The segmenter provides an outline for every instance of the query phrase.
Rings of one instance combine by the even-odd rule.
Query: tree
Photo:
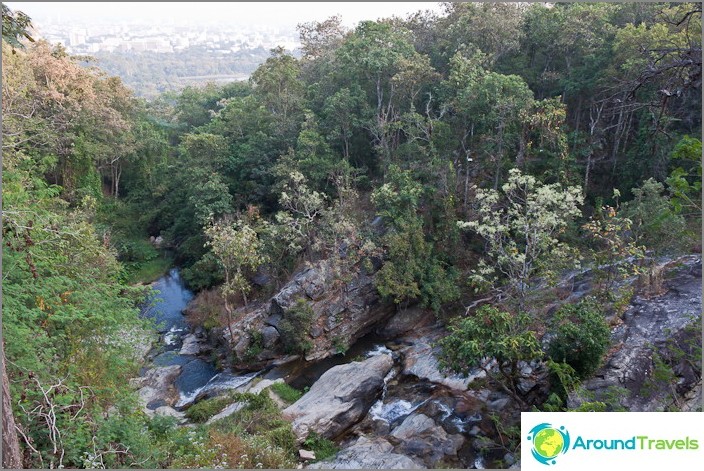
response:
[[[597,301],[593,298],[588,298],[576,304],[568,304],[561,307],[556,313],[550,327],[554,334],[548,348],[548,353],[553,361],[566,363],[571,366],[580,378],[585,378],[590,375],[599,367],[609,345],[611,332]]]
[[[541,359],[542,352],[535,332],[530,329],[530,317],[524,313],[511,314],[489,305],[483,305],[474,313],[454,319],[449,326],[449,334],[439,342],[441,349],[441,361],[444,366],[461,373],[467,374],[479,366],[493,382],[498,385],[515,399],[524,404],[523,400],[517,389],[517,383],[521,378],[520,363]]]
[[[205,234],[208,240],[206,244],[212,251],[224,271],[225,279],[220,289],[225,302],[225,309],[228,316],[228,328],[231,329],[232,320],[232,309],[229,300],[232,295],[238,294],[242,296],[245,307],[247,303],[247,295],[252,288],[246,277],[248,271],[254,270],[267,261],[265,257],[261,252],[259,240],[256,231],[246,224],[234,224],[224,219],[211,223],[205,230]],[[230,334],[233,339],[232,330]]]
[[[390,165],[388,175],[389,181],[373,192],[372,199],[379,213],[390,227],[382,241],[387,251],[387,260],[375,276],[375,286],[381,295],[392,300],[397,304],[418,300],[425,306],[430,307],[437,312],[443,303],[457,299],[459,293],[457,288],[455,271],[443,261],[434,244],[426,237],[423,217],[419,213],[423,187],[412,178],[411,172],[401,170],[395,165]]]
[[[14,53],[16,48],[24,48],[21,42],[22,38],[34,43],[34,40],[29,31],[31,27],[31,18],[21,11],[12,11],[2,2],[2,38],[10,44]]]
[[[517,297],[519,311],[523,311],[523,305],[532,275],[550,272],[550,262],[565,258],[565,247],[557,238],[572,220],[581,215],[579,207],[583,202],[582,191],[577,187],[562,188],[560,184],[543,184],[530,175],[523,175],[519,169],[512,169],[509,173],[508,182],[502,186],[501,192],[493,190],[478,190],[476,195],[477,205],[477,219],[469,222],[458,222],[459,227],[473,230],[486,241],[489,260],[483,258],[479,267],[472,275],[472,281],[482,283],[494,283],[498,281],[493,276],[496,270],[505,276],[511,293]]]

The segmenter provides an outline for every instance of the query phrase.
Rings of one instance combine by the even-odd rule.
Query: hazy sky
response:
[[[170,2],[166,3],[144,2],[5,2],[11,9],[23,11],[38,22],[51,18],[61,18],[61,22],[69,22],[77,20],[94,20],[100,22],[113,19],[115,23],[138,19],[144,21],[154,18],[171,18],[175,21],[202,24],[215,21],[221,22],[287,25],[293,26],[301,22],[323,20],[335,14],[341,14],[345,26],[352,26],[362,20],[373,20],[394,15],[403,16],[407,13],[428,9],[439,11],[439,4],[435,2],[259,2]]]

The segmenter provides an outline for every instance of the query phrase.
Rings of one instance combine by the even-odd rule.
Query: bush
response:
[[[287,353],[300,354],[306,354],[313,346],[309,337],[309,331],[312,324],[314,314],[312,309],[305,299],[298,299],[292,307],[284,313],[284,317],[279,326],[279,330],[284,348]]]
[[[621,215],[633,221],[631,231],[637,245],[643,245],[659,254],[680,250],[686,241],[686,225],[684,217],[675,213],[672,207],[669,197],[663,194],[665,186],[651,178],[643,182],[640,188],[633,188],[634,199],[622,205]]]
[[[201,423],[205,422],[221,411],[227,406],[233,402],[229,397],[216,397],[201,401],[191,406],[185,413],[186,417],[190,420],[197,423]]]
[[[549,346],[548,352],[550,357],[556,362],[564,362],[571,366],[580,378],[584,378],[590,375],[599,367],[610,342],[610,329],[598,304],[593,298],[588,298],[576,304],[563,305],[556,314],[552,325],[555,330],[554,337]]]

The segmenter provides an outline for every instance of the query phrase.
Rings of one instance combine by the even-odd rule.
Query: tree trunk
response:
[[[12,410],[10,393],[9,388],[9,382],[5,366],[4,344],[2,350],[2,467],[5,469],[17,469],[22,468],[22,459],[19,444],[19,440],[16,433],[15,422]]]

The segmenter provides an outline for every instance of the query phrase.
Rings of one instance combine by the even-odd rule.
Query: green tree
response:
[[[447,336],[440,340],[442,364],[456,372],[467,374],[480,367],[490,379],[523,405],[524,401],[517,388],[517,383],[521,378],[520,363],[539,359],[543,356],[536,334],[530,327],[531,318],[526,314],[504,312],[493,306],[483,305],[476,312],[453,319],[448,328],[449,332]]]
[[[599,367],[610,343],[610,329],[598,302],[593,298],[588,298],[576,304],[568,304],[561,307],[556,313],[549,326],[549,330],[553,335],[548,348],[548,353],[553,361],[566,363],[571,366],[580,378],[585,378],[590,375]]]

